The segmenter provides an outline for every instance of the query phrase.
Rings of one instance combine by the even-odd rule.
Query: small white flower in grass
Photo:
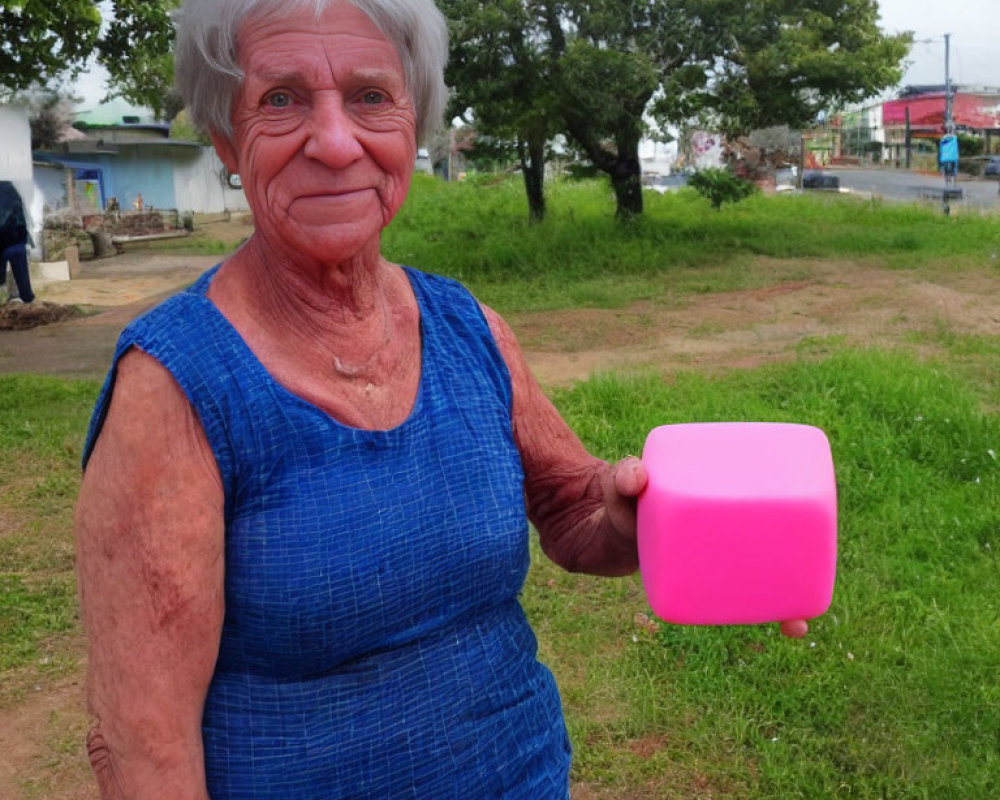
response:
[[[854,660],[854,654],[850,652],[849,651],[846,655],[846,656],[848,660],[853,662]]]
[[[815,641],[810,643],[810,648],[814,648],[818,645],[817,644]]]
[[[995,451],[992,449],[987,449],[987,454],[995,461],[997,460],[997,456]]]

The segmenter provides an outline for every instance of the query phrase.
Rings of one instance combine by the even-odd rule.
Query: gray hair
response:
[[[233,100],[244,76],[237,63],[236,40],[240,26],[251,17],[262,18],[311,8],[318,17],[334,0],[186,0],[175,15],[177,33],[174,54],[175,84],[185,101],[193,124],[204,131],[214,131],[228,137],[232,136],[231,113]],[[432,0],[348,0],[351,4],[367,15],[395,47],[403,65],[407,89],[414,103],[418,142],[423,142],[442,122],[447,95],[443,74],[448,55],[447,24]]]

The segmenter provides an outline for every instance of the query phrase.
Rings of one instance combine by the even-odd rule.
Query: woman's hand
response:
[[[648,478],[643,462],[635,456],[628,456],[609,467],[603,473],[602,484],[607,522],[613,534],[632,543],[636,540],[637,528],[636,519],[637,499],[646,486]]]

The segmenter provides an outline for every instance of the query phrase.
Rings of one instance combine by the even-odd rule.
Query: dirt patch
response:
[[[34,287],[38,299],[32,304],[16,309],[61,307],[70,310],[65,319],[47,319],[47,324],[28,329],[0,329],[0,373],[28,371],[65,377],[100,379],[108,369],[119,333],[126,324],[149,307],[193,282],[200,274],[220,260],[222,256],[186,255],[166,255],[140,251],[103,259],[81,263],[80,276],[70,281],[42,283]]]
[[[0,793],[2,798],[44,798],[48,800],[94,800],[97,796],[96,784],[93,780],[83,743],[91,722],[84,709],[82,675],[75,675],[50,686],[41,687],[18,706],[0,711]]]
[[[510,319],[534,371],[543,385],[564,386],[603,371],[749,368],[765,363],[792,359],[804,348],[820,349],[833,342],[862,346],[878,344],[890,346],[912,340],[915,335],[945,330],[953,334],[1000,335],[1000,275],[990,270],[928,275],[906,271],[889,271],[874,265],[852,262],[824,261],[811,264],[812,279],[752,290],[693,296],[675,305],[644,303],[622,310],[583,309],[516,315]]]
[[[0,331],[8,331],[25,330],[66,320],[83,314],[83,310],[77,307],[61,305],[45,301],[39,301],[28,304],[13,302],[0,307]]]

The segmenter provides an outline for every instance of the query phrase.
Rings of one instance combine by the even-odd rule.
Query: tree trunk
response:
[[[544,192],[544,148],[545,142],[544,138],[534,137],[529,136],[527,142],[523,140],[518,140],[518,149],[529,209],[529,218],[531,222],[539,222],[543,220],[546,212]]]
[[[117,251],[111,239],[111,235],[105,231],[101,230],[92,230],[87,232],[90,237],[92,244],[95,258],[102,258],[116,255]]]
[[[570,136],[581,148],[594,165],[609,176],[616,198],[616,217],[620,220],[630,220],[643,214],[643,201],[641,177],[641,163],[639,157],[639,138],[631,131],[624,132],[615,137],[615,150],[608,149],[592,135],[584,120],[571,120],[567,131]]]
[[[618,219],[625,220],[634,218],[643,214],[643,201],[640,163],[636,147],[635,152],[627,152],[621,151],[610,175],[617,202],[616,215]]]

